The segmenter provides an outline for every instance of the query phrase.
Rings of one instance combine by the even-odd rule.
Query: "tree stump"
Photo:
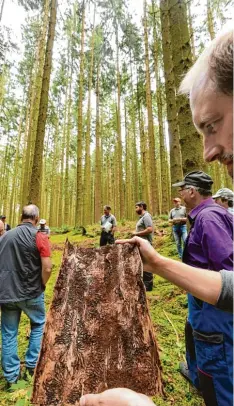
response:
[[[153,331],[153,327],[150,319],[145,290],[142,280],[142,264],[137,246],[127,245],[108,246],[100,248],[80,248],[67,242],[65,248],[60,272],[55,286],[53,300],[47,318],[41,350],[35,374],[32,403],[41,406],[65,406],[75,405],[83,394],[90,393],[99,393],[108,388],[125,387],[150,396],[163,392],[161,374],[161,369],[157,345]]]

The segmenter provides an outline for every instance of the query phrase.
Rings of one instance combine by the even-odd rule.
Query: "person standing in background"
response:
[[[132,233],[133,236],[138,236],[141,238],[148,240],[151,245],[152,245],[153,239],[153,232],[154,232],[152,216],[150,214],[147,210],[147,205],[145,202],[141,201],[142,202],[137,202],[135,206],[135,210],[136,212],[140,217],[136,225],[136,229],[137,230]],[[148,291],[152,291],[153,287],[153,275],[151,272],[147,272],[143,271],[143,281],[147,292]]]
[[[111,207],[105,204],[104,209],[104,213],[100,220],[101,224],[101,229],[100,246],[104,246],[108,244],[114,244],[115,242],[114,237],[114,233],[116,230],[116,226],[117,224],[115,216],[111,214]]]
[[[187,228],[186,224],[187,220],[186,208],[185,207],[181,205],[181,199],[179,198],[174,198],[173,200],[175,207],[170,211],[169,216],[169,224],[171,224],[173,233],[174,239],[176,243],[178,253],[180,260],[182,257],[183,252],[182,245],[182,240],[184,246],[185,242],[185,241],[187,237]]]
[[[233,191],[227,188],[222,188],[217,191],[215,195],[212,196],[212,197],[215,201],[218,204],[226,209],[232,214],[234,213],[233,206],[233,195],[234,195]]]
[[[40,219],[38,229],[38,231],[45,234],[49,237],[50,233],[50,229],[46,224],[46,220],[44,219]]]

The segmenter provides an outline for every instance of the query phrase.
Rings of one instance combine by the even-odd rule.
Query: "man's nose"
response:
[[[220,155],[223,151],[223,147],[222,146],[218,144],[214,144],[209,141],[210,140],[205,140],[204,143],[204,147],[203,156],[205,161],[207,162],[211,162],[217,160]]]

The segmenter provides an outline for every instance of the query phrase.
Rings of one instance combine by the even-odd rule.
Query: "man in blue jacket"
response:
[[[202,301],[188,293],[188,301],[189,313],[185,331],[188,371],[185,365],[181,362],[181,373],[193,382],[195,386],[201,390],[207,406],[228,406],[233,404],[233,385],[232,381],[233,357],[233,319],[232,314],[223,312],[212,305]],[[200,268],[220,271],[222,269],[233,271],[233,219],[231,214],[224,208],[216,204],[212,198],[211,187],[213,182],[209,175],[201,171],[193,171],[186,175],[182,181],[172,185],[179,188],[179,192],[187,207],[191,210],[188,216],[191,226],[183,254],[183,262],[196,268]]]

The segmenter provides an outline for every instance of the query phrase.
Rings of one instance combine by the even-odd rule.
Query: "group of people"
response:
[[[0,237],[0,292],[1,322],[2,352],[1,356],[3,373],[6,380],[6,386],[9,390],[11,386],[15,382],[21,377],[20,364],[17,348],[17,341],[18,331],[21,314],[23,312],[29,317],[31,329],[28,346],[25,357],[25,369],[23,376],[26,380],[28,375],[32,376],[38,359],[45,321],[44,290],[51,274],[50,246],[48,238],[49,230],[44,219],[40,220],[39,226],[37,227],[39,220],[39,209],[34,205],[28,205],[23,208],[21,219],[21,224],[12,229],[3,230]]]
[[[135,243],[139,248],[145,271],[160,275],[188,292],[188,318],[185,328],[187,364],[180,364],[180,371],[202,394],[206,406],[233,406],[233,261],[233,233],[232,200],[220,190],[212,197],[211,187],[213,182],[210,176],[201,171],[193,171],[185,176],[182,181],[174,185],[190,211],[188,217],[191,227],[187,237],[184,229],[185,247],[178,252],[182,258],[182,262],[160,256],[148,242],[137,236],[127,240],[117,240],[116,244]],[[180,87],[180,92],[189,96],[194,125],[203,136],[204,142],[204,157],[207,162],[217,160],[226,166],[229,174],[233,179],[233,31],[216,38],[208,48],[204,51],[184,78]],[[90,394],[82,396],[79,406],[129,406],[133,405],[150,406],[155,405],[149,398],[128,389],[117,388],[98,394]],[[181,227],[185,224],[185,210],[181,211]],[[177,199],[176,206],[180,207],[180,200]],[[171,221],[173,227],[179,223]],[[169,221],[177,217],[172,215]]]

